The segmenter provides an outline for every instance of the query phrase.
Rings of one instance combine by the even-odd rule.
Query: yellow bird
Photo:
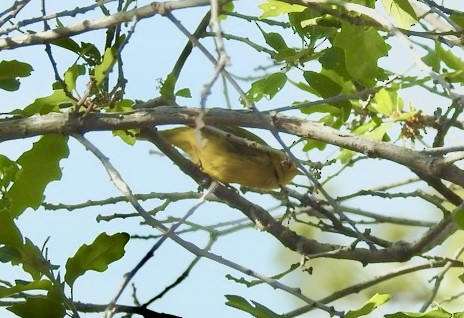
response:
[[[189,127],[179,127],[169,130],[159,131],[160,135],[173,145],[183,150],[189,156],[193,163],[197,164],[201,170],[216,180],[225,183],[237,183],[249,188],[264,189],[272,189],[281,187],[291,182],[298,171],[296,166],[284,152],[270,148],[262,139],[248,131],[241,128],[222,128],[223,131],[248,140],[249,142],[235,138],[232,136],[208,129],[196,129]],[[268,147],[256,147],[257,143]]]

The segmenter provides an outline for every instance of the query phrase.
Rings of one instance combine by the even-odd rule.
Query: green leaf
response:
[[[461,282],[464,283],[464,273],[458,276],[458,277]],[[461,226],[460,228],[462,229]]]
[[[66,263],[66,269],[65,280],[69,286],[72,286],[77,278],[85,274],[88,270],[92,270],[102,272],[106,270],[109,264],[121,258],[125,253],[124,248],[129,239],[129,234],[125,233],[119,233],[109,236],[105,233],[101,233],[89,246],[85,244],[80,247],[74,256],[68,259]]]
[[[423,59],[423,60],[427,65],[431,66],[434,71],[440,73],[442,72],[441,67],[441,62],[445,63],[448,67],[452,69],[460,72],[464,71],[464,63],[461,58],[457,57],[451,50],[447,50],[443,49],[440,43],[436,40],[434,50],[429,52]]]
[[[101,59],[102,59],[100,52],[97,47],[93,44],[91,43],[81,42],[81,54],[85,60],[90,66],[94,66],[101,63]]]
[[[384,140],[389,138],[386,134],[388,130],[392,127],[393,123],[389,122],[390,123],[384,123],[379,125],[378,121],[374,120],[370,121],[357,127],[352,132],[352,133],[360,136],[363,135],[367,138],[375,140]],[[337,158],[341,163],[345,164],[349,162],[357,153],[351,150],[347,149],[343,149],[340,154]]]
[[[38,98],[31,104],[26,107],[20,114],[25,117],[29,117],[34,115],[39,114],[43,115],[52,112],[60,112],[60,105],[67,104],[74,105],[75,101],[67,96],[64,90],[58,89],[59,90],[54,90],[52,94],[46,97]]]
[[[0,209],[0,222],[1,226],[0,237],[0,245],[4,245],[11,248],[18,248],[22,246],[23,242],[23,238],[21,232],[16,225],[12,217],[7,209]],[[15,253],[12,251],[8,251],[8,253]]]
[[[78,77],[85,74],[86,70],[84,65],[74,64],[65,72],[64,77],[64,81],[66,85],[67,90],[70,92],[74,90],[76,86],[76,81]]]
[[[32,241],[25,237],[25,242],[22,247],[18,249],[20,254],[20,259],[14,260],[21,264],[25,272],[29,273],[33,278],[34,280],[38,280],[44,275],[48,275],[53,268],[53,267],[43,256],[40,250]]]
[[[113,131],[113,135],[116,136],[120,137],[123,141],[129,145],[134,145],[136,141],[136,136],[139,132],[139,129],[129,129],[127,130],[117,130]],[[134,101],[127,99],[125,99],[120,101],[116,102],[113,108],[106,108],[107,113],[108,112],[114,112],[123,113],[128,112],[133,110]]]
[[[341,154],[337,156],[337,160],[338,160],[343,164],[347,164],[356,154],[356,152],[347,149],[343,149],[340,153]]]
[[[19,167],[15,162],[10,160],[9,158],[5,156],[0,154],[0,186],[2,191],[6,191],[9,186],[15,179],[19,171]]]
[[[464,229],[464,204],[461,204],[461,205],[455,208],[452,213],[452,217],[453,221],[460,229]]]
[[[179,90],[175,93],[175,97],[176,96],[187,98],[191,98],[192,97],[191,92],[189,88],[184,88]]]
[[[101,56],[100,52],[96,46],[91,43],[81,42],[81,46],[73,40],[69,38],[63,38],[61,39],[54,40],[50,43],[52,44],[70,51],[76,53],[80,57],[84,59],[89,66],[93,66],[97,65],[101,63]]]
[[[48,183],[61,178],[61,170],[59,166],[59,161],[69,155],[69,151],[67,145],[68,138],[60,135],[45,135],[39,141],[35,142],[32,148],[21,155],[17,162],[21,167],[18,177],[6,195],[10,202],[10,212],[13,217],[17,217],[28,207],[35,209],[39,207],[43,200],[43,194]]]
[[[415,116],[418,112],[419,111],[412,111],[410,112],[398,114],[396,117],[395,115],[394,120],[396,121],[404,121],[410,119],[410,118]]]
[[[441,68],[441,58],[439,52],[439,50],[437,50],[437,42],[435,45],[435,49],[434,51],[430,50],[428,54],[422,58],[423,62],[432,67],[432,70],[436,72],[440,72]]]
[[[417,22],[417,16],[414,10],[408,0],[382,0],[383,5],[388,15],[394,18],[398,27],[409,30],[411,26]]]
[[[308,19],[301,21],[301,27],[304,28],[309,26],[313,27],[320,26],[339,28],[341,27],[341,24],[340,19],[337,18],[329,15],[324,15],[326,16],[320,16]]]
[[[376,93],[372,103],[370,109],[375,111],[388,117],[392,116],[396,114],[400,113],[403,108],[403,100],[399,96],[396,91],[392,91],[385,88],[382,88]]]
[[[290,12],[288,15],[290,23],[299,36],[306,41],[309,40],[308,48],[313,48],[317,45],[317,41],[322,38],[332,39],[337,33],[337,31],[341,26],[340,18],[322,14],[307,7],[304,11],[298,12]]]
[[[305,114],[320,113],[326,113],[330,114],[334,116],[342,116],[342,112],[339,107],[332,106],[328,104],[322,104],[320,105],[315,105],[302,108],[301,107],[301,111]]]
[[[450,68],[454,70],[460,71],[464,71],[464,63],[462,59],[462,58],[456,56],[451,50],[444,50],[440,43],[437,42],[436,49],[438,45],[440,49],[438,50],[440,54],[440,56],[443,62]]]
[[[464,83],[464,70],[460,71],[452,72],[444,72],[442,75],[443,78],[447,81],[453,83]]]
[[[317,95],[318,93],[310,86],[306,83],[301,82],[295,82],[290,79],[287,80],[294,85],[296,87],[306,92],[308,92],[312,94]],[[294,102],[297,103],[299,102]]]
[[[222,12],[234,12],[234,3],[231,1],[224,4],[221,9]],[[226,20],[228,16],[227,14],[221,14],[220,16],[219,14],[219,19],[222,21]]]
[[[25,281],[21,281],[17,280],[15,285],[11,287],[0,287],[0,298],[4,298],[21,292],[33,290],[49,290],[51,286],[51,282],[48,280],[41,280],[29,282]]]
[[[303,75],[305,79],[310,86],[315,89],[319,95],[324,98],[335,96],[341,93],[342,89],[340,85],[339,85],[333,81],[328,77],[320,73],[309,71],[304,71]]]
[[[449,16],[451,20],[457,24],[462,28],[464,28],[464,17],[463,15],[456,12],[457,13],[453,13]]]
[[[279,34],[281,33],[269,32],[270,33],[265,32],[262,28],[258,26],[267,44],[278,52],[288,48],[283,37]]]
[[[333,46],[323,51],[324,54],[319,59],[319,61],[325,70],[332,70],[344,79],[346,80],[350,79],[350,75],[347,70],[345,62],[345,54],[343,49],[339,47]]]
[[[260,100],[265,96],[269,99],[271,99],[282,89],[285,84],[287,80],[287,75],[281,72],[277,72],[269,75],[259,80],[254,82],[249,90],[246,95],[256,102]]]
[[[359,126],[352,130],[352,133],[358,135],[358,136],[363,135],[369,131],[370,131],[379,125],[373,120],[370,121]]]
[[[137,140],[137,138],[136,137],[139,132],[139,129],[130,129],[126,130],[117,130],[113,131],[113,135],[118,137],[122,140],[127,144],[131,146],[135,144]]]
[[[55,40],[49,42],[53,45],[66,49],[79,55],[81,50],[81,47],[75,41],[70,38],[63,38]]]
[[[226,305],[240,310],[250,314],[255,317],[260,318],[283,318],[285,315],[280,315],[272,311],[268,308],[254,301],[251,301],[251,305],[247,300],[242,297],[235,295],[224,295],[227,299]]]
[[[102,62],[99,64],[95,66],[95,74],[94,72],[96,85],[99,86],[104,82],[107,76],[108,72],[110,72],[116,60],[116,54],[117,50],[113,47],[114,48],[107,48],[104,53]]]
[[[56,24],[58,28],[63,28],[64,26],[64,25],[58,17],[56,20]]]
[[[19,302],[13,303],[10,307],[6,308],[11,312],[15,314],[19,317],[23,317],[25,318],[29,317],[40,318],[48,318],[52,317],[57,318],[64,317],[66,313],[65,309],[62,303],[48,297],[40,296],[35,297],[31,297],[27,298],[25,302]]]
[[[359,4],[367,7],[374,8],[375,4],[375,0],[350,0],[347,2]]]
[[[160,94],[165,97],[169,99],[174,99],[174,91],[176,82],[176,78],[174,74],[173,73],[169,73],[166,78],[162,83],[161,87],[160,88]]]
[[[373,87],[377,80],[381,80],[386,79],[386,74],[382,69],[377,66],[377,62],[382,56],[386,56],[390,47],[378,33],[376,29],[372,27],[362,27],[353,25],[347,22],[343,22],[341,31],[335,39],[334,45],[344,50],[345,64],[348,72],[352,78],[367,87]]]
[[[129,99],[122,99],[124,100],[117,101],[112,108],[106,108],[105,110],[108,112],[113,112],[121,113],[133,111],[133,109],[134,101]]]
[[[310,71],[305,71],[303,75],[306,80],[311,87],[317,92],[320,97],[327,98],[332,97],[338,95],[342,92],[342,88],[339,84],[335,82],[329,77],[324,74]],[[303,113],[312,113],[316,111],[327,112],[335,116],[343,118],[343,121],[346,121],[349,117],[352,106],[350,101],[346,100],[326,105],[320,105],[320,107],[316,107],[302,108]]]
[[[0,88],[9,91],[14,91],[19,89],[20,81],[16,78],[21,77],[25,77],[29,76],[33,70],[32,66],[26,63],[20,62],[16,60],[10,61],[0,61]]]
[[[307,152],[313,149],[317,149],[321,151],[325,149],[327,145],[327,143],[318,140],[312,139],[307,139],[307,140],[303,149],[304,152]]]
[[[11,247],[5,245],[0,247],[0,262],[5,263],[19,264],[18,263],[18,259],[20,258],[20,254],[17,248]]]
[[[285,61],[288,65],[292,65],[303,64],[309,61],[317,59],[320,55],[320,53],[315,53],[313,49],[307,48],[301,50],[297,50],[292,48],[285,48],[278,52],[274,56],[275,61]]]
[[[441,308],[437,308],[437,309],[424,313],[416,312],[399,312],[392,314],[387,314],[383,316],[386,318],[409,318],[414,317],[419,318],[417,317],[424,318],[451,318],[455,317],[454,315],[446,311]]]
[[[376,308],[384,304],[390,300],[391,299],[391,295],[385,294],[375,294],[373,297],[360,308],[356,310],[350,311],[347,312],[345,316],[347,318],[355,318],[367,315],[374,311]]]
[[[13,61],[1,61],[0,64],[0,79],[12,78],[21,77],[25,77],[30,76],[30,75],[33,70],[32,66],[26,63],[20,62],[16,60],[11,60]]]
[[[266,18],[279,16],[283,14],[287,14],[293,12],[303,12],[306,8],[305,6],[289,4],[287,3],[275,0],[268,0],[258,5],[258,7],[262,10],[262,14],[259,17],[259,19],[264,19]]]
[[[376,94],[374,98],[374,102],[375,102],[372,106],[375,110],[376,111],[386,116],[389,116],[393,113],[394,109],[394,103],[388,91],[384,88],[381,88]]]

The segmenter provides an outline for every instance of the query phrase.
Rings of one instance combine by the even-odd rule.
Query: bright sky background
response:
[[[64,266],[67,258],[73,255],[82,243],[90,244],[100,232],[114,233],[122,231],[140,235],[159,234],[148,227],[139,225],[140,220],[121,220],[108,223],[96,223],[95,219],[98,214],[129,213],[134,210],[127,203],[101,208],[81,210],[73,212],[58,212],[30,211],[22,215],[17,223],[25,235],[40,247],[49,236],[48,257],[56,264]],[[241,312],[225,306],[224,294],[236,294],[265,303],[272,298],[277,298],[271,303],[290,309],[292,304],[285,301],[288,297],[265,286],[249,290],[225,279],[225,274],[242,275],[208,260],[201,260],[187,280],[152,306],[154,310],[187,317],[239,317]],[[165,18],[158,16],[140,22],[134,35],[123,53],[126,77],[130,80],[127,87],[127,98],[146,100],[157,96],[158,79],[163,78],[171,69],[180,51],[186,43],[186,38]],[[148,154],[154,147],[142,141],[131,147],[112,137],[111,133],[88,133],[87,137],[98,146],[118,169],[135,193],[187,191],[196,191],[197,185],[183,174],[168,159]],[[61,181],[50,184],[46,191],[46,202],[76,203],[120,196],[99,162],[77,142],[70,139],[70,158],[61,162],[63,177]],[[54,78],[43,46],[35,46],[16,50],[2,52],[2,60],[18,59],[34,66],[34,73],[21,81],[21,89],[15,93],[0,92],[2,112],[29,105],[36,98],[49,95]],[[276,242],[266,235],[253,230],[247,230],[224,238],[214,245],[213,251],[244,265],[267,274],[273,274],[286,269],[275,262]],[[127,245],[124,259],[111,265],[105,273],[88,272],[84,277],[76,282],[74,294],[76,300],[100,304],[107,303],[112,297],[121,280],[123,274],[131,269],[145,254],[154,242],[134,240]],[[194,256],[168,240],[135,278],[139,300],[143,302],[160,292],[180,275]],[[191,100],[185,100],[186,105],[198,105],[200,91],[213,73],[213,68],[199,52],[194,52],[182,74],[182,85],[190,88],[194,96]],[[232,211],[219,204],[209,203],[197,211],[192,220],[199,220],[203,224],[213,224],[220,221],[244,218],[238,211]],[[13,160],[30,147],[37,137],[25,140],[0,143],[0,152]],[[198,8],[173,13],[190,29],[194,29],[208,8]],[[53,51],[61,74],[72,63],[75,57],[61,49],[54,47]],[[171,215],[180,217],[193,205],[194,201],[171,205],[159,218]],[[103,45],[105,33],[101,31],[84,34],[74,39]],[[29,279],[20,270],[12,271],[10,267],[0,263],[2,277]],[[208,105],[222,107],[225,103],[220,97],[222,89],[216,85],[215,90],[208,100]],[[184,237],[201,247],[207,243],[207,235],[192,234]],[[131,290],[127,289],[119,303],[131,304],[130,298]],[[243,76],[256,65],[249,58],[249,49],[246,53],[248,67],[243,72]],[[162,201],[152,201],[143,205],[147,210],[157,206]],[[0,317],[10,317],[10,313],[0,308]],[[233,65],[242,57],[231,53]],[[62,9],[49,7],[48,13]],[[139,1],[140,7],[149,1]],[[24,10],[25,16],[33,10]],[[39,10],[34,10],[33,16],[38,15]],[[254,242],[245,244],[239,242]]]
[[[201,260],[186,281],[150,307],[154,310],[187,317],[250,317],[225,305],[225,294],[237,295],[268,305],[271,309],[282,313],[301,305],[295,298],[264,285],[248,289],[224,278],[228,274],[241,278],[242,274],[208,260]],[[139,225],[140,218],[97,223],[95,219],[98,214],[130,213],[134,211],[127,203],[118,205],[67,212],[28,211],[19,218],[18,225],[25,235],[40,247],[49,236],[47,245],[49,258],[54,264],[63,265],[82,243],[91,243],[100,232],[114,233],[122,231],[140,235],[159,234],[149,227]],[[187,39],[165,18],[157,16],[140,22],[123,55],[125,74],[128,82],[126,98],[146,100],[157,96],[158,79],[164,78],[170,71]],[[196,191],[197,186],[166,158],[148,154],[154,147],[146,142],[139,142],[132,148],[106,132],[85,135],[109,158],[135,193]],[[46,191],[46,203],[80,203],[89,200],[97,200],[120,195],[99,162],[76,141],[70,139],[70,157],[62,161],[63,177],[61,181],[50,184]],[[282,252],[279,243],[268,234],[251,229],[221,238],[214,246],[213,252],[267,275],[273,275],[287,269],[287,264],[298,262],[300,258],[295,254]],[[31,64],[35,69],[31,76],[21,80],[22,85],[19,91],[12,93],[0,91],[0,106],[3,112],[26,106],[36,98],[49,95],[54,77],[43,46],[35,46],[1,52],[1,60],[17,59]],[[130,270],[155,242],[133,240],[127,245],[124,259],[111,265],[105,273],[89,272],[75,283],[74,300],[100,304],[107,303],[112,297],[124,273]],[[139,300],[143,302],[160,292],[180,275],[194,256],[168,240],[135,278]],[[378,185],[381,177],[382,183],[397,180],[399,174],[410,173],[405,169],[391,163],[388,173],[373,173],[385,164],[370,160],[366,165],[351,170],[336,184],[331,184],[328,189],[333,194],[349,193],[357,189]],[[213,66],[196,50],[187,62],[178,87],[189,87],[194,95],[192,99],[179,99],[180,103],[189,106],[198,106],[200,90],[213,74]],[[252,50],[234,42],[226,42],[226,48],[231,58],[231,71],[238,75],[250,75],[255,67],[266,64],[266,60]],[[215,203],[207,203],[196,212],[192,220],[207,224],[243,218],[240,212]],[[0,143],[0,152],[14,160],[24,151],[29,149],[37,137],[25,140]],[[199,8],[173,12],[192,31],[208,8]],[[278,96],[275,100],[262,102],[257,106],[263,109],[286,105],[292,101],[308,99],[301,91],[293,90],[296,95]],[[259,39],[259,32],[253,24],[238,25],[232,17],[223,24],[223,29],[232,33],[239,28],[247,28],[246,35]],[[412,64],[404,50],[393,49],[388,63],[395,62],[400,72]],[[61,73],[72,63],[75,57],[62,49],[54,47],[53,51]],[[164,212],[160,213],[160,218],[170,215],[181,217],[195,202],[174,203]],[[209,107],[226,107],[222,95],[222,85],[218,82],[207,102]],[[83,34],[76,41],[94,42],[100,49],[104,42],[104,31]],[[22,272],[0,263],[2,278],[29,279]],[[399,201],[393,201],[381,207],[385,212],[403,214],[409,208]],[[439,217],[430,207],[422,203],[414,206],[423,218],[429,220]],[[183,237],[201,247],[207,243],[207,235],[196,233]],[[246,8],[249,14],[257,14],[256,1],[235,3],[236,8]],[[25,16],[37,16],[39,1],[32,1],[30,8],[21,13]],[[268,208],[274,204],[268,197],[253,196],[253,200]],[[424,106],[434,107],[436,101],[414,97],[414,102]],[[283,281],[297,288],[299,276],[293,275]],[[119,303],[130,304],[131,289],[127,289]],[[64,9],[68,4],[58,2],[61,7],[51,8],[53,2],[49,1],[48,13]],[[151,210],[162,202],[153,200],[142,205]],[[305,317],[328,317],[324,314],[312,312]],[[240,108],[236,94],[231,91],[232,101]],[[9,318],[9,312],[0,309],[0,316]],[[92,1],[74,1],[72,7]],[[274,145],[278,144],[263,134],[267,141]],[[139,7],[150,1],[138,1]],[[372,203],[367,199],[358,205]],[[86,84],[83,80],[81,87],[81,94]],[[83,317],[99,317],[99,315],[83,315]],[[91,16],[101,16],[98,11]],[[210,39],[201,41],[211,44]]]

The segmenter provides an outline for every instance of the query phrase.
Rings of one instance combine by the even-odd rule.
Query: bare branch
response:
[[[85,20],[81,22],[59,28],[33,34],[28,34],[0,39],[0,49],[11,49],[21,47],[46,43],[62,38],[69,37],[86,32],[102,29],[126,22],[130,22],[135,19],[139,20],[151,17],[157,14],[164,14],[171,11],[182,9],[210,5],[210,0],[181,0],[179,1],[155,2],[148,5],[125,12],[120,12],[94,20]]]

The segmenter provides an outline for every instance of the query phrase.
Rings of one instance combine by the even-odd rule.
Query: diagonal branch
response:
[[[256,226],[272,235],[288,248],[299,253],[313,258],[320,257],[355,260],[364,264],[371,263],[404,261],[408,260],[414,256],[419,255],[427,251],[435,245],[440,244],[445,237],[436,235],[442,230],[446,229],[449,225],[449,218],[446,218],[435,227],[433,227],[420,239],[412,243],[400,242],[392,244],[390,247],[380,250],[372,250],[364,248],[357,248],[347,247],[331,244],[325,244],[302,236],[289,229],[276,220],[265,210],[261,207],[249,201],[233,190],[219,185],[214,194],[231,207],[235,208],[245,214]],[[144,129],[139,136],[153,143],[172,160],[176,163],[183,172],[193,178],[200,185],[207,186],[212,181],[197,166],[176,152],[174,152],[172,147],[161,139],[156,132],[150,129]],[[449,231],[443,231],[449,233]]]
[[[255,277],[275,288],[285,291],[311,305],[327,312],[332,315],[343,316],[342,312],[337,311],[333,308],[317,302],[304,295],[299,288],[292,288],[284,284],[277,280],[245,267],[233,262],[218,255],[207,251],[198,247],[194,244],[183,239],[171,230],[166,227],[159,221],[154,218],[146,211],[143,208],[133,194],[128,184],[122,178],[119,173],[99,149],[89,142],[81,135],[75,134],[73,136],[92,152],[102,164],[109,175],[112,182],[127,199],[140,216],[151,226],[161,231],[168,237],[188,251],[199,257],[204,257],[248,275]],[[191,162],[184,158],[168,144],[154,132],[145,129],[141,135],[145,137],[153,137],[152,140],[157,143],[158,147],[171,156],[176,158],[185,162]],[[196,166],[190,163],[193,173],[196,171],[200,180],[208,179]],[[218,189],[234,192],[218,184]],[[112,310],[115,303],[111,302],[107,308]],[[211,179],[207,182],[211,185]]]

